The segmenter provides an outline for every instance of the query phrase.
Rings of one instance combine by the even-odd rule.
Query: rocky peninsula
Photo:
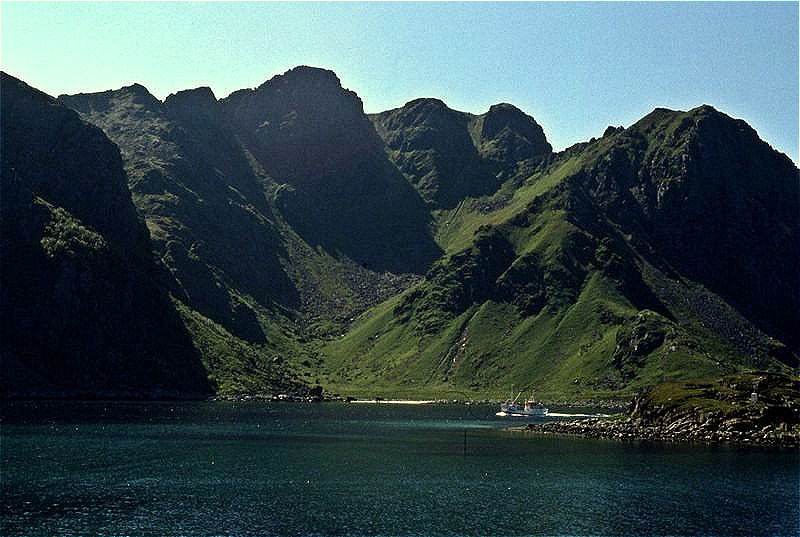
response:
[[[628,412],[610,417],[532,424],[516,429],[537,434],[563,434],[594,438],[605,438],[626,441],[655,441],[791,447],[800,447],[800,378],[774,373],[756,372],[732,375],[717,380],[659,384],[646,390],[634,399]]]

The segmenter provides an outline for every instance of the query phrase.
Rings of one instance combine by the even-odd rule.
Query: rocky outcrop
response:
[[[502,179],[512,176],[521,169],[531,169],[532,165],[551,154],[552,147],[547,140],[542,127],[530,116],[509,103],[500,103],[490,107],[488,112],[475,118],[470,127],[477,149],[494,173]]]
[[[285,247],[273,220],[261,183],[234,134],[226,125],[218,103],[207,87],[171,94],[163,104],[139,85],[113,91],[59,97],[62,102],[80,112],[84,119],[102,128],[121,149],[135,205],[150,229],[156,256],[166,266],[172,279],[172,293],[194,310],[224,327],[234,335],[246,341],[263,344],[267,340],[258,317],[277,303],[284,307],[295,307],[298,301],[297,293],[282,266],[280,257]]]
[[[226,118],[247,149],[274,180],[287,185],[276,193],[276,206],[295,231],[311,246],[318,246],[335,255],[343,254],[355,262],[375,271],[423,273],[440,252],[430,234],[431,217],[419,196],[387,158],[380,138],[364,113],[361,101],[355,93],[343,88],[335,74],[327,70],[302,66],[272,78],[257,88],[237,91],[220,102]]]
[[[194,89],[184,90],[169,95],[164,102],[164,106],[168,111],[171,114],[189,122],[199,119],[204,122],[219,120],[221,117],[221,109],[213,92],[209,87],[199,87]]]
[[[228,119],[267,172],[281,181],[296,186],[313,185],[337,179],[331,176],[349,169],[382,150],[363,110],[362,102],[355,92],[343,88],[337,76],[332,71],[304,66],[300,66],[272,78],[256,88],[237,91],[220,101],[220,105]]]
[[[712,382],[701,382],[658,385],[646,391],[635,399],[627,416],[619,416],[612,419],[595,418],[584,420],[530,424],[523,429],[530,432],[550,434],[566,434],[594,438],[605,438],[630,441],[635,440],[740,444],[745,445],[768,445],[794,447],[800,446],[800,379],[765,372],[731,376]]]
[[[491,193],[499,186],[497,179],[478,153],[470,136],[469,126],[472,116],[449,108],[439,99],[424,98],[411,101],[400,108],[373,115],[371,118],[388,149],[388,156],[428,203],[438,207],[452,208],[468,196],[478,196]]]

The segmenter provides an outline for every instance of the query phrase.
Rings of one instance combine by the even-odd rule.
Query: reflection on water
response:
[[[790,451],[639,444],[533,436],[503,431],[502,427],[526,422],[526,418],[498,418],[495,407],[258,403],[3,403],[1,535],[693,535],[798,535],[798,452]]]

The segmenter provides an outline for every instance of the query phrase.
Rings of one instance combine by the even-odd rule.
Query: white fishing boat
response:
[[[549,409],[539,402],[534,399],[533,395],[525,400],[525,404],[521,406],[516,403],[523,392],[519,392],[519,394],[512,400],[500,404],[500,414],[505,415],[520,416],[543,417],[548,415]]]

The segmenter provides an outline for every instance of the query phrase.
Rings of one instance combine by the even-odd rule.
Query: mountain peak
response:
[[[338,78],[332,71],[306,66],[300,66],[272,78],[255,89],[235,92],[219,102],[221,110],[231,124],[242,133],[247,133],[252,152],[266,164],[267,171],[292,184],[318,181],[333,170],[344,169],[360,159],[362,154],[379,151],[379,140],[363,111],[363,104],[355,93],[342,87]]]
[[[197,88],[182,90],[175,93],[171,94],[166,98],[165,103],[171,102],[176,102],[190,101],[199,104],[206,104],[210,102],[216,102],[216,98],[212,90],[206,86],[202,86]]]
[[[490,106],[488,113],[490,114],[495,113],[515,113],[524,114],[520,109],[512,104],[504,102],[502,102]]]
[[[533,118],[525,113],[517,107],[508,103],[499,103],[491,106],[487,112],[481,116],[485,119],[482,126],[482,135],[488,137],[492,137],[505,127],[509,127],[515,130],[523,130],[527,133],[535,136],[539,135],[531,132],[531,129],[541,131],[541,127],[537,124]]]
[[[203,86],[193,89],[183,90],[170,95],[164,100],[164,105],[168,112],[184,119],[188,121],[193,122],[201,118],[208,119],[219,118],[220,109],[217,100],[212,90],[208,87]]]
[[[80,93],[72,95],[59,95],[58,100],[75,110],[83,114],[88,113],[93,110],[104,110],[108,108],[112,100],[120,100],[149,111],[159,111],[164,104],[149,92],[146,87],[136,82],[128,86],[124,86],[118,89],[91,93]]]
[[[143,85],[138,83],[135,83],[128,86],[125,86],[116,91],[112,91],[109,93],[113,94],[132,95],[134,102],[141,104],[148,108],[160,107],[163,103],[157,98]]]
[[[120,88],[121,91],[128,91],[139,94],[144,95],[151,95],[148,89],[143,85],[137,82],[133,83],[133,84]]]
[[[412,100],[406,103],[402,108],[407,108],[407,109],[424,107],[425,108],[448,108],[446,104],[441,100],[437,98],[425,97],[421,97]]]
[[[212,90],[209,87],[203,86],[198,88],[183,90],[171,94],[164,100],[164,105],[169,108],[174,109],[178,108],[183,109],[187,107],[205,109],[216,107],[217,100]]]
[[[486,158],[499,159],[508,162],[514,162],[526,159],[539,157],[550,153],[553,149],[548,142],[542,128],[534,119],[515,106],[508,103],[498,103],[490,107],[489,111],[476,118],[474,132],[481,152]]]
[[[746,121],[732,117],[708,104],[704,104],[686,111],[674,110],[659,107],[655,109],[633,125],[636,131],[658,139],[671,139],[673,144],[677,144],[680,139],[685,143],[691,140],[703,140],[715,146],[723,153],[729,153],[729,156],[735,156],[736,150],[730,151],[733,147],[742,144],[752,144],[768,146],[766,142],[760,139],[757,133]],[[727,140],[723,145],[720,140]]]
[[[274,76],[259,86],[259,90],[265,87],[280,85],[292,86],[296,85],[303,86],[308,86],[320,88],[326,87],[332,89],[342,89],[341,82],[337,75],[331,70],[321,68],[302,65],[293,68],[282,74]]]
[[[690,110],[689,113],[695,115],[709,115],[713,114],[720,115],[726,115],[721,112],[711,105],[704,104]]]
[[[460,124],[464,124],[466,120],[466,115],[451,109],[441,100],[437,98],[424,97],[411,100],[401,107],[379,114],[387,120],[387,127],[394,129],[414,126],[418,127],[423,126],[434,129],[443,129],[450,130]]]
[[[240,90],[219,101],[222,106],[235,121],[252,128],[289,120],[293,116],[320,119],[325,117],[327,122],[337,122],[345,117],[350,121],[359,121],[367,119],[363,115],[363,104],[355,92],[342,87],[339,79],[333,71],[309,66],[298,66],[282,74],[273,77],[254,89]]]

